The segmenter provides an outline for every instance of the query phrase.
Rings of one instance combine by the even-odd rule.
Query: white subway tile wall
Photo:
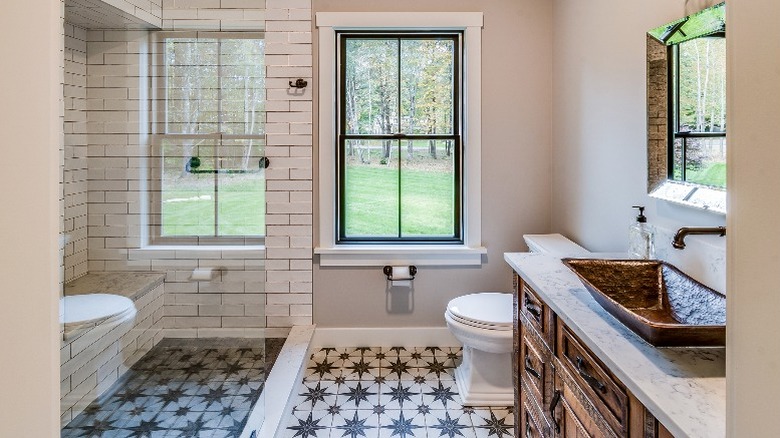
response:
[[[162,28],[166,30],[245,31],[262,31],[265,26],[265,0],[163,0],[163,13]]]
[[[312,322],[312,87],[311,0],[266,0],[266,18],[267,118],[266,122],[267,140],[266,153],[271,159],[271,168],[267,169],[266,232],[266,321],[270,331]],[[309,86],[302,89],[291,88],[288,83],[298,78],[308,81]]]
[[[87,238],[88,205],[87,130],[87,30],[69,23],[65,23],[63,97],[64,112],[63,127],[64,136],[63,167],[60,181],[62,192],[61,203],[63,209],[61,231],[65,242],[63,258],[64,264],[64,281],[69,282],[86,274],[88,269]]]
[[[266,45],[275,55],[266,60],[268,80],[268,137],[266,151],[272,165],[267,171],[267,251],[243,249],[142,249],[145,237],[144,218],[149,206],[144,201],[149,179],[150,135],[150,61],[150,34],[144,31],[97,30],[86,32],[86,125],[88,160],[88,193],[87,242],[89,271],[157,271],[166,273],[163,326],[167,337],[253,336],[285,336],[292,325],[312,323],[312,118],[311,85],[303,90],[290,89],[288,82],[302,77],[311,83],[311,3],[296,1],[269,1],[267,13],[274,18],[273,30],[266,31]],[[210,1],[206,0],[170,1],[163,2],[163,16],[174,10],[223,8],[243,10],[244,19],[253,2],[238,0]],[[211,281],[190,281],[192,269],[212,266],[218,272]],[[236,14],[211,15],[223,25]],[[244,20],[244,29],[259,30],[251,20]]]

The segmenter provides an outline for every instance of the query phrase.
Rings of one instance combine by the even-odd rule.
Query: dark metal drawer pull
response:
[[[592,387],[598,390],[603,393],[606,392],[606,386],[596,378],[590,375],[585,371],[584,366],[584,361],[582,357],[578,356],[576,358],[576,366],[578,374]]]
[[[558,421],[555,415],[555,410],[560,400],[561,396],[561,391],[555,389],[554,394],[549,407],[550,418],[552,419],[554,430],[555,428],[555,434],[560,434],[560,426]]]
[[[526,311],[532,315],[535,319],[541,322],[541,309],[532,302],[530,300],[526,294],[525,296],[525,300],[524,304]]]
[[[525,417],[526,422],[525,435],[527,437],[532,437],[532,433],[531,420],[530,416],[527,411],[526,414],[526,419]]]
[[[526,371],[537,379],[541,379],[541,374],[532,367],[532,363],[529,357],[526,356],[525,361],[525,369]]]

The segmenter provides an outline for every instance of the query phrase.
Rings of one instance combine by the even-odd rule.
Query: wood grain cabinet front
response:
[[[515,437],[574,438],[674,438],[589,349],[576,336],[528,284],[515,274],[513,280],[515,315],[516,319],[514,337],[515,352],[513,356],[516,390]]]

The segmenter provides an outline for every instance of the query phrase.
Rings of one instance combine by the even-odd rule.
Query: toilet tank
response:
[[[522,236],[529,248],[530,252],[547,254],[558,257],[566,257],[587,256],[591,252],[560,234],[527,234]]]

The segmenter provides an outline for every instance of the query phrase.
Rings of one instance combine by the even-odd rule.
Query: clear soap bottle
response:
[[[632,258],[639,259],[650,259],[654,257],[653,234],[653,228],[647,223],[647,219],[643,212],[646,207],[637,205],[632,207],[638,209],[639,213],[635,222],[629,227],[629,253]]]

